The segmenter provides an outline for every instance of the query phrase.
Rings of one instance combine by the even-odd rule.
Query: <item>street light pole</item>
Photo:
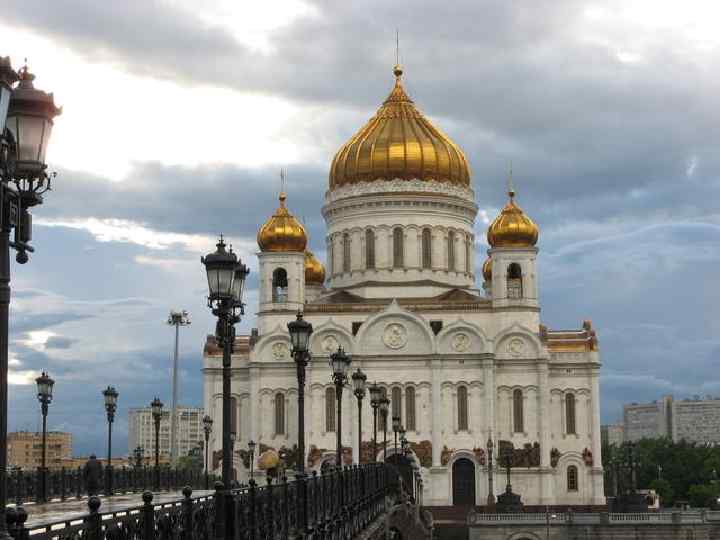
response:
[[[367,376],[358,368],[356,372],[353,373],[352,378],[354,389],[354,395],[356,396],[358,405],[358,450],[357,463],[360,464],[362,455],[362,402],[366,392],[366,384]]]
[[[377,431],[378,409],[380,405],[381,393],[381,389],[375,381],[369,388],[371,401],[370,401],[373,412],[373,462],[377,462]]]
[[[46,463],[47,441],[47,422],[48,408],[49,404],[52,400],[52,394],[54,385],[54,381],[47,373],[43,371],[40,377],[36,378],[37,390],[38,390],[37,397],[41,404],[41,411],[43,420],[42,425],[42,448],[40,474],[40,492],[37,498],[39,502],[47,502],[47,470]]]
[[[310,337],[313,332],[312,324],[304,320],[302,312],[298,312],[295,321],[291,321],[287,326],[291,341],[293,358],[296,365],[296,372],[298,384],[298,456],[297,471],[304,476],[305,466],[305,446],[304,407],[305,369],[310,359],[309,344]]]
[[[179,351],[179,327],[191,324],[188,312],[184,310],[180,311],[171,311],[167,320],[167,324],[175,327],[174,357],[173,361],[172,382],[171,420],[170,427],[170,462],[174,467],[177,463],[177,455],[178,451],[177,444],[177,414],[178,392],[178,373]]]
[[[223,349],[222,366],[223,383],[222,446],[222,481],[226,490],[230,489],[232,478],[231,434],[234,430],[231,421],[231,368],[235,331],[234,325],[240,321],[240,317],[244,312],[244,305],[242,301],[245,281],[249,271],[241,262],[233,252],[225,249],[226,245],[221,234],[216,251],[200,258],[205,267],[209,286],[208,305],[218,320],[216,327],[216,339]],[[231,531],[225,531],[228,535]]]
[[[46,173],[45,156],[53,125],[53,118],[61,113],[61,109],[55,106],[53,95],[34,88],[33,81],[35,77],[25,66],[18,75],[12,68],[9,57],[0,57],[0,540],[10,540],[6,521],[7,487],[8,353],[9,336],[8,331],[10,296],[10,246],[17,251],[16,261],[22,265],[28,261],[28,252],[35,251],[30,244],[32,223],[30,208],[43,203],[43,194],[50,188],[52,176]],[[14,228],[14,241],[10,241],[10,234]],[[19,80],[19,86],[12,87]]]
[[[387,419],[389,411],[389,406],[390,400],[385,396],[383,396],[380,401],[380,409],[381,417],[383,425],[383,463],[387,462]]]
[[[491,435],[489,435],[486,445],[488,458],[487,457],[488,469],[488,487],[487,506],[490,507],[494,506],[496,501],[494,496],[493,477],[493,454],[494,444]]]
[[[394,435],[394,460],[397,464],[397,447],[398,433],[400,429],[400,416],[392,416],[392,427]]]
[[[351,359],[344,351],[342,347],[338,347],[338,350],[330,356],[330,365],[333,371],[332,376],[335,386],[337,405],[336,442],[336,466],[342,468],[342,408],[342,394],[343,388],[347,380],[347,372],[351,363]]]
[[[106,495],[110,497],[113,493],[112,470],[111,460],[112,458],[112,426],[114,419],[117,406],[118,393],[114,387],[108,386],[102,393],[104,397],[104,402],[107,415],[108,425],[108,441],[107,456],[106,479]]]
[[[251,439],[248,443],[249,454],[250,458],[250,479],[253,480],[254,476],[254,454],[256,447],[256,443],[252,440]]]
[[[204,453],[205,469],[205,490],[209,490],[209,439],[212,428],[213,420],[209,415],[205,415],[203,419],[203,427],[205,438],[205,449]]]
[[[159,491],[160,487],[159,476],[159,460],[160,444],[159,435],[163,404],[156,396],[151,403],[151,411],[154,422],[155,434],[155,463],[154,486],[156,491]]]

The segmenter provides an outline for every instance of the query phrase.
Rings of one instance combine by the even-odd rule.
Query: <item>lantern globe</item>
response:
[[[381,389],[375,381],[369,388],[369,392],[372,404],[378,405],[381,397]]]
[[[232,300],[234,291],[233,285],[237,266],[237,258],[235,254],[226,250],[226,245],[222,236],[216,246],[216,251],[200,258],[205,267],[208,281],[209,297],[210,302],[219,301]]]
[[[53,396],[54,381],[47,373],[43,371],[40,377],[36,379],[38,398],[41,401],[51,401]]]
[[[251,439],[248,443],[248,448],[250,452],[250,453],[254,453],[255,447],[256,447],[256,443],[252,440]]]
[[[249,270],[242,262],[238,261],[235,270],[233,284],[232,295],[236,305],[239,307],[243,305],[243,301],[244,287]]]
[[[102,393],[103,393],[106,408],[111,409],[116,407],[117,401],[119,395],[115,388],[109,385]]]
[[[345,378],[348,370],[351,363],[351,359],[344,351],[343,347],[338,347],[338,350],[330,356],[330,364],[333,370],[333,373],[339,377]]]
[[[397,432],[400,428],[400,417],[398,416],[393,416],[392,419],[392,423],[393,431]]]
[[[13,85],[18,79],[17,73],[12,69],[10,59],[9,57],[0,57],[0,138],[4,132],[9,105],[13,91]]]
[[[352,379],[354,390],[357,395],[365,395],[366,387],[366,383],[367,377],[364,372],[363,373],[359,367],[352,375]]]
[[[298,312],[296,316],[296,320],[288,323],[287,325],[294,353],[304,353],[308,351],[309,339],[313,332],[312,324],[304,320],[302,312]]]
[[[203,416],[203,426],[204,430],[208,433],[210,433],[212,429],[213,422],[212,418],[208,415]]]
[[[156,396],[151,403],[151,409],[153,417],[158,418],[162,413],[163,404]]]
[[[15,165],[14,176],[19,179],[35,179],[41,177],[46,167],[45,156],[55,117],[62,113],[62,109],[55,106],[53,94],[44,92],[35,88],[33,82],[35,77],[25,65],[18,74],[20,82],[13,92],[8,107],[6,125],[12,136],[15,147]]]

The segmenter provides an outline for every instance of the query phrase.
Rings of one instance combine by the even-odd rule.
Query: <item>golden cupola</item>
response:
[[[323,285],[325,280],[325,270],[323,266],[320,262],[310,250],[305,250],[305,279],[306,285]]]
[[[402,68],[397,64],[394,69],[396,80],[391,93],[377,112],[351,139],[340,148],[333,160],[330,172],[329,186],[331,190],[347,185],[362,182],[399,179],[443,182],[470,188],[470,170],[464,153],[454,142],[431,123],[416,107],[405,91],[402,84]]]
[[[282,191],[279,196],[280,205],[274,213],[264,225],[259,230],[257,236],[257,240],[259,247],[262,252],[304,252],[307,244],[307,235],[304,228],[287,209],[285,204],[286,198],[286,194]]]
[[[484,262],[482,268],[482,273],[484,281],[488,282],[492,280],[492,260],[489,256]]]
[[[523,211],[514,201],[515,193],[511,188],[508,193],[510,199],[501,212],[492,223],[488,229],[487,236],[488,243],[493,247],[529,247],[533,246],[537,243],[539,235],[539,228]]]

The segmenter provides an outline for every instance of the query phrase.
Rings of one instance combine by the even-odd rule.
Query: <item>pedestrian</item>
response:
[[[91,454],[88,461],[86,463],[84,469],[84,478],[87,491],[89,496],[97,495],[99,490],[100,480],[102,476],[102,465],[97,459],[95,454]]]

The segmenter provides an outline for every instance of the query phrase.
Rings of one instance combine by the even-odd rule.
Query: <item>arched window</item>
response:
[[[406,387],[406,422],[405,426],[407,431],[416,430],[416,420],[415,387]]]
[[[466,238],[465,247],[465,269],[466,273],[471,274],[472,272],[472,255],[471,244],[472,240],[469,234]]]
[[[432,234],[430,228],[425,228],[422,232],[422,267],[425,269],[432,269]]]
[[[517,263],[512,263],[508,266],[507,277],[507,297],[509,298],[518,299],[523,297],[522,282],[522,271],[520,265]]]
[[[398,268],[402,268],[404,264],[404,237],[402,228],[396,227],[393,231],[393,267]]]
[[[288,289],[287,271],[283,268],[278,268],[273,271],[272,290],[272,301],[280,303],[287,301]]]
[[[365,233],[365,240],[366,262],[366,269],[375,269],[375,237],[374,233],[372,229],[367,229]]]
[[[576,434],[576,402],[574,394],[566,394],[565,400],[566,414],[566,434]]]
[[[391,394],[391,417],[397,416],[402,418],[402,392],[400,387],[393,387]]]
[[[515,389],[513,393],[513,431],[516,433],[524,433],[524,412],[523,393],[521,389]]]
[[[230,397],[230,407],[231,415],[230,413],[231,423],[231,433],[236,433],[236,437],[239,432],[238,419],[239,415],[238,414],[238,405],[236,397]]]
[[[458,423],[458,431],[468,431],[468,394],[466,386],[460,386],[457,390]]]
[[[325,392],[325,432],[334,432],[336,423],[335,400],[335,389],[332,387],[328,387]]]
[[[453,271],[455,270],[455,240],[456,236],[454,231],[449,231],[448,234],[447,255],[448,261],[448,270]]]
[[[343,233],[343,272],[350,272],[351,268],[351,254],[350,235],[347,233]]]
[[[285,434],[285,399],[283,394],[277,393],[275,396],[275,435]]]
[[[578,491],[578,471],[576,466],[570,465],[567,469],[567,491]]]

